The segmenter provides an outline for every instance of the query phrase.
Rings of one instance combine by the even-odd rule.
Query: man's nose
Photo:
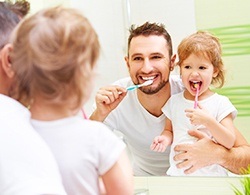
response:
[[[145,58],[143,62],[142,71],[147,72],[145,73],[150,72],[153,70],[153,65],[151,61],[147,58]]]

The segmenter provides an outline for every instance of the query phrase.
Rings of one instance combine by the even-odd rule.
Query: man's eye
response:
[[[143,59],[140,57],[134,57],[133,60],[135,61],[139,61]]]
[[[162,56],[152,56],[152,59],[162,59]]]

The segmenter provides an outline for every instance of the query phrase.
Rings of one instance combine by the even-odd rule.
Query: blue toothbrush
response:
[[[147,86],[152,84],[153,82],[153,80],[148,80],[144,82],[144,83],[136,85],[133,85],[126,88],[128,91],[129,91],[139,88],[143,86]]]

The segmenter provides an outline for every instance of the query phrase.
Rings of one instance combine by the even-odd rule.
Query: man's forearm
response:
[[[230,171],[236,174],[243,174],[242,169],[247,169],[247,168],[250,164],[250,145],[240,145],[242,146],[235,147],[229,150],[224,150],[221,156],[222,158],[220,165],[224,167]]]
[[[91,120],[93,120],[103,122],[107,116],[108,115],[104,115],[99,112],[98,112],[97,108],[91,115],[89,118]]]
[[[176,166],[179,168],[187,168],[185,171],[186,174],[189,174],[203,167],[209,166],[213,164],[218,164],[222,166],[232,172],[236,174],[242,174],[242,168],[246,169],[250,164],[250,146],[241,134],[237,133],[238,139],[236,145],[238,145],[230,149],[228,149],[214,142],[209,138],[203,134],[199,131],[195,130],[190,130],[189,133],[190,135],[198,138],[198,141],[193,144],[179,144],[174,148],[177,153],[173,160],[178,161],[182,161]]]

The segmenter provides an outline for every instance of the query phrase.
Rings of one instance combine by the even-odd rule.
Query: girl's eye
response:
[[[190,69],[192,67],[188,65],[185,65],[184,68],[186,69]]]
[[[203,66],[200,66],[199,69],[204,70],[207,68]]]

